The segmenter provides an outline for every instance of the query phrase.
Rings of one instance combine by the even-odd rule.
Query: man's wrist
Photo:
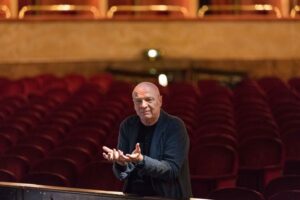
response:
[[[121,166],[126,166],[127,164],[127,162],[124,162],[116,161],[117,164]]]
[[[138,158],[136,163],[135,164],[136,166],[140,168],[144,166],[144,156],[141,154]]]
[[[138,162],[140,162],[144,160],[144,157],[141,153],[138,158]]]

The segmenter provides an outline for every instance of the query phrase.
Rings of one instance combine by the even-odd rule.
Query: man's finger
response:
[[[114,160],[118,160],[119,158],[119,154],[116,149],[113,149],[113,158]]]
[[[109,158],[112,162],[113,158],[113,152],[110,152],[108,155]]]
[[[124,160],[126,160],[130,159],[127,155],[121,154],[120,153],[120,158]]]
[[[102,146],[102,149],[107,152],[109,153],[113,151],[113,150],[105,146]]]
[[[102,154],[105,159],[108,160],[108,155],[107,154],[103,152]]]
[[[126,154],[126,158],[127,157],[130,159],[136,159],[137,155],[135,154]]]
[[[138,143],[136,143],[136,146],[134,152],[137,153],[141,153],[141,151],[140,144]]]

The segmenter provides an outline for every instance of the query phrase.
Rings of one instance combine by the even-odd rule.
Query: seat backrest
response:
[[[49,172],[58,174],[67,178],[71,185],[73,185],[75,182],[77,177],[78,171],[78,169],[76,165],[72,160],[64,158],[45,158],[33,166],[30,172],[30,173],[37,172]]]
[[[286,133],[282,135],[282,139],[285,146],[286,152],[286,159],[289,160],[300,160],[300,147],[299,143],[300,139],[300,132],[299,132],[289,131],[291,132],[286,132]],[[298,130],[300,131],[300,129]]]
[[[284,153],[283,146],[280,140],[275,138],[267,137],[252,137],[242,142],[239,147],[239,156],[240,166],[241,168],[256,169],[262,169],[266,167],[275,166],[282,166],[283,164]]]
[[[9,172],[13,177],[14,181],[18,181],[27,173],[29,169],[29,165],[23,157],[19,156],[12,155],[9,155],[5,156],[1,156],[0,159],[0,170]]]
[[[277,193],[289,190],[300,190],[300,176],[292,175],[288,175],[290,176],[284,176],[277,178],[274,179],[269,182],[265,189],[264,194],[267,200],[268,199]]]
[[[235,188],[230,188],[218,189],[212,192],[209,196],[210,199],[219,200],[264,200],[264,196],[260,193],[257,191],[247,188],[233,187]]]
[[[196,138],[197,136],[208,135],[216,134],[220,133],[228,135],[235,137],[237,137],[235,128],[231,126],[226,124],[221,124],[214,123],[210,124],[205,124],[201,126],[198,127],[193,133],[194,137]]]
[[[79,147],[74,147],[68,146],[66,147],[60,147],[55,149],[49,153],[49,157],[56,158],[64,158],[73,161],[79,169],[88,162],[89,162],[92,156],[90,153],[90,152],[83,148]]]
[[[112,164],[104,161],[96,161],[88,164],[80,175],[77,182],[77,187],[93,189],[112,190],[117,191],[121,191],[122,185],[121,181],[118,180],[113,174],[112,168]]]
[[[74,136],[74,137],[67,139],[61,144],[61,147],[76,147],[84,149],[91,155],[95,155],[96,153],[100,151],[100,145],[94,141],[82,137],[78,137]]]
[[[30,183],[45,185],[60,186],[66,187],[70,187],[71,185],[71,184],[67,178],[60,174],[51,172],[32,172],[28,174],[27,174],[21,182]]]
[[[30,165],[34,164],[37,161],[41,159],[45,156],[45,151],[39,146],[31,144],[20,144],[15,146],[7,152],[6,151],[6,155],[14,155],[23,157]]]
[[[0,181],[9,182],[16,182],[18,181],[17,178],[14,173],[8,170],[2,169],[0,169]]]
[[[224,145],[216,144],[207,144],[203,145],[195,146],[191,151],[190,159],[192,157],[191,164],[191,168],[193,175],[211,178],[217,178],[230,175],[236,175],[237,171],[238,158],[237,153],[232,147]]]
[[[77,127],[71,130],[69,134],[70,139],[71,138],[75,136],[78,138],[82,137],[83,138],[89,139],[93,141],[95,141],[99,144],[103,143],[104,139],[106,136],[107,132],[103,129],[92,127],[87,127],[83,126],[85,127]]]
[[[214,144],[226,145],[231,147],[235,149],[237,149],[237,143],[236,138],[230,135],[220,133],[216,133],[216,134],[203,135],[199,135],[195,140],[191,141],[192,146],[197,145]]]
[[[300,160],[286,160],[284,164],[283,173],[283,175],[300,175]]]
[[[300,190],[298,189],[296,190],[291,190],[279,192],[271,196],[268,200],[296,200],[300,199]]]
[[[0,154],[4,153],[5,152],[11,147],[13,146],[13,144],[11,140],[5,136],[1,135],[0,136]]]
[[[42,149],[43,149],[45,153],[46,153],[53,149],[56,144],[55,145],[54,141],[49,138],[45,137],[41,135],[31,135],[24,137],[19,140],[18,139],[18,144],[24,144],[38,146]]]

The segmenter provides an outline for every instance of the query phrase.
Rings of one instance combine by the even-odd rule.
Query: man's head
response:
[[[155,84],[148,82],[140,82],[134,89],[132,93],[133,103],[134,101],[134,107],[137,114],[140,118],[143,124],[147,126],[150,126],[156,123],[160,115],[160,113],[162,102],[162,98],[160,94],[159,90]]]

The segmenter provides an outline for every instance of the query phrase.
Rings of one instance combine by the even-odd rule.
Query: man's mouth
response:
[[[143,111],[142,114],[147,115],[145,114],[150,114],[150,111]]]

